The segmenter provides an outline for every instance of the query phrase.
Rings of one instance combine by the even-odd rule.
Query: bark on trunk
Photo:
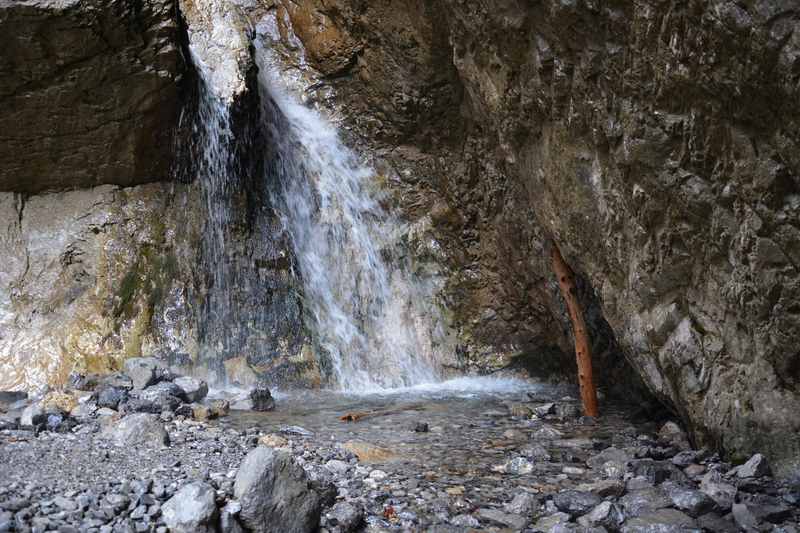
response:
[[[568,309],[573,328],[576,355],[581,396],[585,414],[594,417],[598,416],[597,397],[593,378],[590,341],[582,309],[578,300],[574,272],[564,260],[557,245],[553,242],[551,250],[552,267],[557,277],[560,290]]]

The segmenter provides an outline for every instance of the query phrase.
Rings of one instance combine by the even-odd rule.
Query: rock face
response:
[[[305,0],[286,7],[286,22],[303,45],[310,69],[331,77],[315,88],[320,100],[345,115],[366,149],[377,150],[397,173],[388,180],[413,228],[439,245],[435,252],[420,244],[415,257],[450,267],[445,292],[467,361],[502,362],[531,353],[538,370],[569,368],[571,354],[568,327],[547,259],[548,239],[553,239],[579,277],[601,372],[619,363],[622,351],[652,392],[681,415],[696,442],[719,445],[737,459],[764,450],[778,475],[800,472],[800,388],[796,342],[800,329],[800,314],[793,303],[800,297],[799,100],[796,80],[800,58],[800,33],[795,2],[610,2],[459,2],[371,4],[354,0]]]
[[[130,185],[169,179],[172,160],[172,132],[179,113],[179,81],[183,68],[179,49],[176,5],[172,0],[146,0],[142,2],[94,0],[88,2],[45,0],[27,1],[5,0],[0,5],[0,46],[4,51],[0,66],[0,190],[33,193],[45,190],[60,190],[109,184]]]
[[[242,507],[239,517],[242,524],[254,533],[308,533],[315,530],[319,525],[321,509],[319,497],[316,492],[309,487],[309,481],[303,469],[295,463],[290,453],[265,447],[258,447],[249,453],[240,466],[234,486],[234,494]]]

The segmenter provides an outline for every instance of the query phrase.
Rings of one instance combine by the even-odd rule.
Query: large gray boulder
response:
[[[290,453],[265,447],[257,447],[246,456],[239,468],[234,487],[234,496],[241,503],[240,522],[247,528],[255,533],[307,533],[313,531],[319,526],[321,507],[319,496],[309,485],[308,477],[302,468],[294,462]]]
[[[173,533],[211,533],[216,531],[216,520],[218,512],[215,500],[215,491],[210,485],[200,482],[193,482],[183,487],[161,507],[164,521]]]
[[[129,185],[169,179],[172,156],[171,136],[179,114],[178,83],[183,67],[177,38],[178,26],[176,6],[174,0],[145,0],[138,2],[111,0],[3,0],[0,4],[0,102],[0,190],[32,193],[108,184]]]
[[[116,446],[133,446],[140,445],[150,447],[155,447],[166,446],[170,444],[169,436],[160,420],[156,415],[145,413],[135,413],[122,418],[117,424],[109,427],[104,433],[108,436]]]

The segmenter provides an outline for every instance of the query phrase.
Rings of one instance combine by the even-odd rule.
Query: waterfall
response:
[[[258,66],[263,125],[266,129],[268,178],[273,184],[273,202],[291,239],[302,279],[307,317],[317,348],[328,362],[333,379],[341,389],[352,391],[407,386],[436,380],[429,329],[422,305],[425,296],[406,266],[394,256],[393,230],[401,223],[384,210],[378,200],[374,172],[359,162],[355,154],[341,142],[334,127],[315,110],[300,104],[291,93],[287,83],[277,73],[271,51],[260,43],[256,43],[256,61]]]

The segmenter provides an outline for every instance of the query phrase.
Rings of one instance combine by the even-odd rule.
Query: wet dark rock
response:
[[[215,491],[210,485],[200,482],[193,482],[183,487],[162,506],[162,515],[165,523],[173,533],[211,533],[217,530],[216,526],[217,510],[215,499]]]
[[[561,492],[553,496],[553,501],[558,510],[569,514],[574,517],[582,515],[588,512],[600,503],[601,499],[598,495],[590,492],[576,491],[569,491]]]
[[[111,409],[118,409],[120,403],[125,402],[128,397],[128,392],[126,389],[110,386],[106,386],[98,391],[96,394],[96,402],[98,407],[103,407]]]
[[[723,533],[738,533],[739,529],[733,519],[731,513],[724,517],[721,516],[717,513],[709,513],[699,517],[697,521],[699,527],[706,531],[709,531]]]
[[[429,427],[428,423],[422,422],[417,422],[414,427],[414,431],[418,433],[425,433],[429,432]]]
[[[255,411],[270,411],[275,409],[275,402],[269,389],[266,386],[260,385],[250,391],[249,395],[252,405],[252,409]]]
[[[608,497],[619,497],[625,492],[626,488],[625,484],[621,480],[615,479],[608,479],[590,483],[586,483],[576,486],[577,490],[592,492],[603,498]]]
[[[309,533],[319,526],[321,510],[319,496],[309,486],[308,477],[301,467],[297,465],[289,453],[264,447],[257,447],[247,455],[239,468],[234,487],[234,495],[241,505],[240,520],[244,526],[256,533]]]

